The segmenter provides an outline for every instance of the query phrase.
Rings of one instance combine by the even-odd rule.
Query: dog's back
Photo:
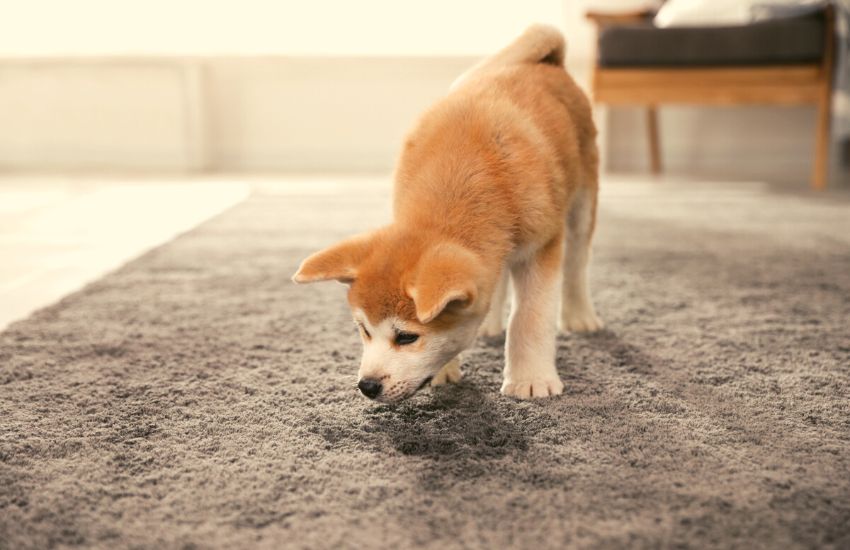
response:
[[[467,72],[453,87],[449,95],[427,112],[410,135],[400,160],[396,177],[395,206],[396,219],[412,222],[423,216],[441,218],[448,233],[454,225],[463,234],[476,233],[470,241],[487,242],[482,233],[489,232],[497,254],[510,253],[505,247],[537,246],[559,232],[572,198],[580,187],[590,187],[595,198],[597,159],[594,128],[589,101],[563,67],[564,43],[560,33],[551,27],[534,26],[509,46]]]

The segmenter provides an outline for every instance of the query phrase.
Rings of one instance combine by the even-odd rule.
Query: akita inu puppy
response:
[[[587,271],[597,203],[598,156],[589,101],[564,69],[565,39],[556,29],[536,24],[505,49],[472,68],[453,85],[448,95],[425,113],[406,141],[395,173],[394,220],[390,225],[346,240],[306,258],[293,278],[296,283],[335,280],[351,285],[347,296],[364,345],[358,387],[368,398],[395,403],[425,386],[460,380],[458,354],[473,342],[477,333],[494,336],[503,330],[503,312],[509,279],[513,298],[507,329],[503,394],[523,398],[554,396],[564,389],[555,366],[556,338],[560,304],[560,329],[568,331],[592,331],[602,328],[589,296]]]

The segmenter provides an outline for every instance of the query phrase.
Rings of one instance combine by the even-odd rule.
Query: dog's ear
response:
[[[304,260],[292,278],[295,283],[306,283],[333,280],[346,284],[351,284],[356,278],[358,268],[372,250],[376,233],[368,233],[349,238],[313,254]]]
[[[459,245],[443,243],[427,250],[419,260],[415,275],[406,288],[407,293],[414,301],[418,320],[424,324],[433,320],[449,307],[467,308],[473,304],[478,296],[481,277],[481,259],[473,252]]]

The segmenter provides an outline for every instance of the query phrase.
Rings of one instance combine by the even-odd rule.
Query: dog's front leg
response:
[[[507,332],[506,349],[506,361],[503,384],[501,390],[503,394],[520,398],[544,397],[561,394],[564,386],[559,378],[555,366],[556,332],[561,270],[563,237],[559,236],[535,253],[531,258],[512,267],[511,272],[514,289],[514,298]]]

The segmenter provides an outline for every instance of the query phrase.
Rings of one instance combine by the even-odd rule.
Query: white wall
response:
[[[123,61],[118,62],[44,61],[0,63],[0,169],[17,169],[114,168],[167,170],[184,169],[192,165],[192,139],[189,126],[192,107],[183,68],[174,62]]]
[[[0,170],[35,170],[118,168],[164,170],[218,169],[223,170],[297,170],[386,169],[392,164],[398,143],[419,112],[441,95],[453,79],[480,56],[499,48],[531,22],[561,23],[564,19],[564,0],[532,0],[508,2],[438,0],[402,2],[391,0],[320,0],[309,2],[270,0],[147,0],[31,0],[7,3],[0,11]]]
[[[69,56],[160,55],[177,56],[266,55],[306,56],[426,56],[431,57],[483,55],[501,46],[507,36],[513,35],[532,22],[545,22],[558,25],[564,21],[564,6],[581,4],[574,0],[524,0],[520,2],[494,2],[486,0],[313,0],[307,1],[273,0],[0,0],[0,56]]]
[[[210,58],[84,59],[0,61],[0,170],[110,170],[193,171],[197,170],[246,171],[293,170],[297,171],[390,170],[405,133],[423,110],[446,92],[451,82],[478,58],[328,58],[243,57],[237,58]]]
[[[207,63],[206,73],[209,96],[211,167],[224,170],[357,170],[386,171],[392,166],[404,135],[425,108],[446,93],[450,84],[475,58],[373,58],[229,59]]]

